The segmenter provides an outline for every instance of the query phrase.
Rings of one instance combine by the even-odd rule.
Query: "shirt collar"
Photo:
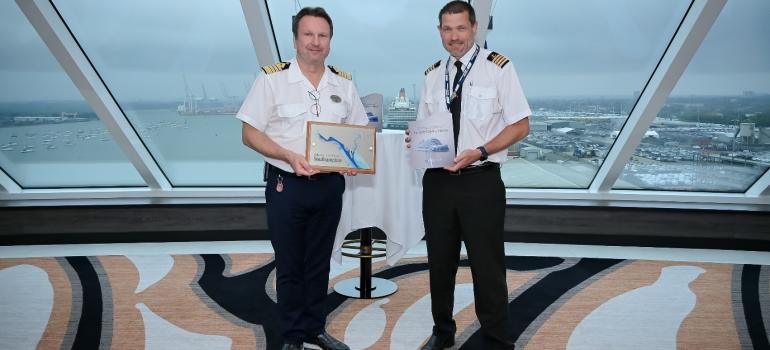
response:
[[[459,61],[461,61],[464,67],[469,63],[472,56],[475,51],[478,44],[474,44],[474,46],[465,54],[461,57]],[[457,60],[452,56],[449,57],[451,57],[450,61],[450,65],[454,66],[454,64]]]
[[[289,70],[288,83],[297,83],[308,80],[303,74],[298,65],[295,57],[288,62],[290,63]],[[338,85],[336,78],[340,78],[336,74],[332,73],[328,66],[325,67],[324,73],[318,87],[320,89],[327,83],[331,85]]]
[[[288,62],[290,63],[289,70],[288,82],[291,83],[296,83],[305,80],[305,78],[300,69],[296,61],[296,59],[292,59]]]

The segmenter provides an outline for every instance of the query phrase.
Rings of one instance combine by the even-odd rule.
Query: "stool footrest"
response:
[[[334,285],[335,292],[348,297],[362,299],[371,299],[384,297],[392,294],[396,292],[398,288],[397,284],[389,280],[375,277],[371,277],[371,288],[367,291],[361,290],[359,278],[353,278],[341,281]]]

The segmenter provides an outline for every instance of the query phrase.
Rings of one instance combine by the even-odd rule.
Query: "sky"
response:
[[[238,0],[207,1],[203,0],[108,2],[85,0],[53,0],[55,5],[118,101],[182,101],[186,91],[200,96],[205,88],[209,97],[243,96],[260,69]],[[496,0],[493,5],[494,26],[487,36],[488,47],[511,58],[520,76],[525,93],[530,97],[629,96],[643,88],[689,5],[686,0],[584,0]],[[269,0],[270,12],[282,60],[294,57],[290,21],[299,6],[324,6],[333,18],[335,27],[331,55],[326,62],[353,73],[360,95],[377,92],[393,98],[403,86],[409,95],[421,89],[424,69],[446,56],[437,29],[437,14],[444,0],[312,1]],[[730,0],[672,94],[736,95],[746,90],[770,94],[770,21],[761,16],[770,12],[770,0]],[[0,102],[80,99],[79,93],[13,1],[0,1]]]

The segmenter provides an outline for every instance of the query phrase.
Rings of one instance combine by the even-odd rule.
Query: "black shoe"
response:
[[[326,332],[323,332],[315,337],[307,340],[304,342],[318,346],[325,350],[351,350],[348,346],[333,337]]]
[[[420,350],[438,350],[447,348],[452,347],[455,343],[454,336],[448,337],[440,337],[434,334],[430,338],[427,342]]]
[[[281,349],[284,350],[302,350],[304,349],[303,345],[299,344],[297,344],[285,343],[282,347]]]

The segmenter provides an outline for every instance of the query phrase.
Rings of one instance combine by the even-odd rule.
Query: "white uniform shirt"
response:
[[[500,133],[505,127],[531,115],[531,111],[512,63],[508,62],[502,68],[486,58],[492,52],[481,47],[478,55],[462,86],[461,114],[457,153],[484,145]],[[457,69],[454,65],[456,58],[450,57],[440,61],[439,66],[427,73],[418,111],[418,119],[432,116],[451,119],[451,113],[447,107],[445,97],[445,72],[447,68],[447,59],[449,59],[449,78],[450,90]],[[507,160],[507,149],[489,155],[488,161],[502,163]],[[469,62],[475,50],[475,46],[460,59],[464,69]]]
[[[262,73],[256,79],[248,95],[236,116],[240,120],[263,132],[273,141],[284,148],[301,155],[306,155],[306,143],[307,121],[316,121],[362,125],[367,125],[368,119],[364,107],[352,81],[335,74],[327,67],[316,90],[310,82],[301,72],[294,58],[286,69],[269,74]],[[266,162],[285,171],[293,172],[292,166],[281,160],[265,157]],[[311,97],[310,92],[317,96],[320,107],[319,117],[312,113],[315,100]]]

